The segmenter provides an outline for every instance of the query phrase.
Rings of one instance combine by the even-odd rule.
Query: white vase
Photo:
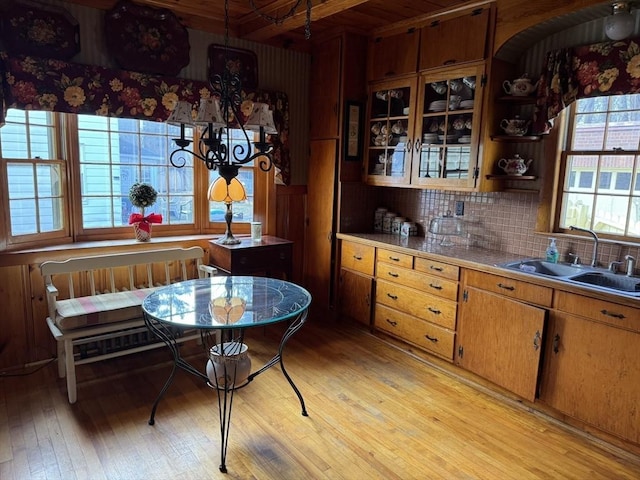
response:
[[[243,385],[246,382],[251,370],[251,362],[248,352],[248,345],[237,342],[225,342],[222,346],[218,344],[214,346],[210,349],[209,358],[206,368],[206,372],[210,382],[214,386],[218,388],[232,388]]]

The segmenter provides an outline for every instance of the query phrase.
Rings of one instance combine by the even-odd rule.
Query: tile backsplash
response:
[[[488,193],[457,192],[433,190],[421,190],[381,187],[369,187],[368,195],[358,188],[355,192],[343,191],[342,212],[349,217],[356,216],[353,212],[349,215],[350,206],[354,206],[361,214],[365,209],[370,220],[366,225],[368,233],[373,231],[373,213],[376,207],[385,207],[417,223],[419,234],[440,242],[440,238],[428,232],[431,219],[455,211],[456,202],[464,201],[464,214],[461,218],[464,228],[465,236],[449,237],[454,243],[491,249],[513,254],[513,258],[528,257],[544,257],[549,238],[555,235],[560,255],[559,261],[571,261],[568,256],[569,252],[577,254],[583,264],[589,264],[592,258],[593,242],[590,238],[562,234],[556,235],[534,233],[539,200],[536,193],[494,192]],[[631,255],[640,261],[640,244],[620,244],[601,240],[598,255],[599,264],[606,267],[611,261],[624,259],[624,255]],[[354,232],[354,229],[344,228],[343,232]]]

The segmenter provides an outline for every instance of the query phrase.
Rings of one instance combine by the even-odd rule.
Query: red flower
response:
[[[137,89],[129,87],[125,87],[122,91],[119,96],[120,100],[128,107],[132,107],[136,106],[140,104],[141,97],[139,92]]]
[[[19,81],[14,84],[12,91],[17,101],[21,103],[31,103],[34,99],[37,94],[37,91],[33,83],[29,82]]]

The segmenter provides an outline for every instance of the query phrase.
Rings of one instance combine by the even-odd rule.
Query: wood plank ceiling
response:
[[[311,38],[321,38],[338,27],[365,34],[370,34],[387,26],[420,16],[448,10],[470,2],[462,0],[312,0],[311,25]],[[300,0],[300,4],[292,17],[277,25],[260,18],[251,8],[251,0],[229,0],[229,24],[230,36],[257,42],[294,48],[305,49],[304,27],[306,15],[306,0]],[[171,10],[186,27],[218,34],[224,34],[224,0],[135,0],[136,4]],[[261,12],[272,17],[280,17],[288,12],[298,0],[252,0]],[[107,10],[116,4],[117,0],[70,0],[74,3]]]

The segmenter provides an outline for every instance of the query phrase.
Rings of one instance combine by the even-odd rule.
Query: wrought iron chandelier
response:
[[[273,164],[273,146],[267,140],[267,135],[277,135],[272,113],[267,104],[247,102],[242,105],[246,112],[241,112],[242,96],[242,85],[239,73],[226,67],[227,63],[225,58],[225,67],[222,73],[215,75],[211,80],[211,86],[214,94],[212,98],[201,99],[196,119],[192,117],[192,104],[180,100],[166,122],[180,126],[180,137],[172,139],[178,148],[170,154],[169,160],[174,167],[181,168],[187,164],[187,157],[192,156],[201,160],[209,170],[217,170],[220,176],[225,179],[228,186],[237,175],[241,166],[256,160],[260,169],[266,172],[270,170]],[[197,145],[190,149],[192,141],[185,136],[186,126],[202,128]],[[229,47],[229,23],[228,0],[225,0],[225,25],[224,42],[225,52]],[[243,139],[232,142],[231,129],[241,130]],[[258,133],[258,141],[252,141],[248,132]],[[243,125],[240,120],[246,117],[246,121]]]

